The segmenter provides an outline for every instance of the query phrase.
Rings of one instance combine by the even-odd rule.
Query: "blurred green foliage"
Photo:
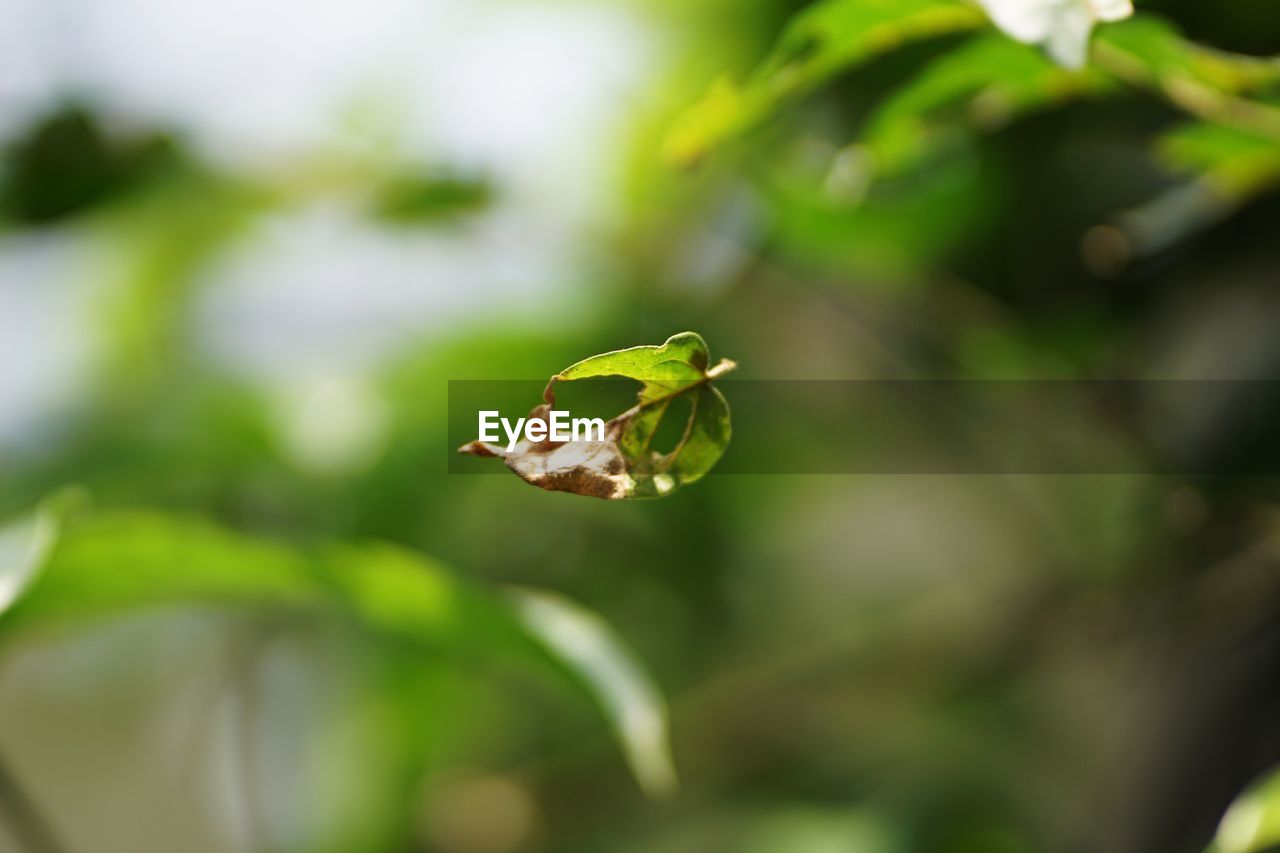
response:
[[[376,214],[389,222],[429,224],[443,222],[484,210],[492,201],[493,187],[483,180],[451,175],[425,175],[408,177],[387,186],[376,203]]]
[[[1275,848],[1280,842],[1280,776],[1272,773],[1253,784],[1233,803],[1224,816],[1213,844],[1210,848],[1211,853],[1257,853]]]
[[[0,173],[0,220],[25,225],[46,224],[87,210],[98,203],[126,193],[176,167],[180,157],[175,141],[163,134],[150,133],[128,138],[110,138],[95,115],[83,106],[70,106],[49,115],[28,130],[26,136],[9,144]]]
[[[1224,476],[880,477],[709,476],[661,501],[593,502],[522,487],[508,476],[448,475],[448,380],[547,377],[581,357],[695,327],[754,378],[1271,378],[1276,368],[1277,67],[1280,33],[1257,3],[1151,2],[1134,19],[1097,28],[1089,67],[1071,72],[994,30],[974,5],[918,0],[717,3],[646,6],[643,19],[666,38],[646,97],[626,101],[626,125],[596,139],[611,168],[538,177],[536,192],[503,172],[351,143],[250,168],[207,162],[196,141],[91,100],[33,119],[5,149],[0,197],[6,246],[75,244],[86,368],[71,400],[0,450],[0,590],[6,590],[0,696],[2,762],[67,850],[643,851],[1199,853],[1242,812],[1269,827],[1268,783],[1239,794],[1275,762],[1278,483],[1251,468],[1280,425],[1275,399],[1242,398],[1230,382],[1203,412],[1099,411],[1089,433],[1119,436],[1146,419],[1173,445]],[[316,209],[362,240],[423,252],[396,256],[431,320],[416,328],[396,305],[377,315],[376,336],[400,341],[377,363],[284,377],[240,366],[208,341],[255,319],[208,309],[237,263]],[[602,183],[612,204],[572,221],[574,262],[538,300],[518,301],[493,264],[494,288],[415,267],[432,250],[480,268],[524,239],[542,251],[558,247],[551,200]],[[334,350],[345,338],[309,311],[334,295],[305,287],[263,296],[274,308],[265,337],[280,349],[309,322]],[[336,315],[377,299],[390,274],[363,254]],[[90,503],[32,508],[70,484],[82,486]],[[799,454],[828,438],[794,422],[786,435]],[[885,417],[848,427],[873,448]],[[18,836],[23,809],[10,799],[0,813]],[[273,256],[272,277],[293,273],[299,258]],[[13,289],[46,286],[35,270]]]

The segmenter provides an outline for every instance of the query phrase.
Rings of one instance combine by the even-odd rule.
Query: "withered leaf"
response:
[[[541,488],[615,500],[664,496],[708,473],[724,452],[732,435],[728,402],[712,382],[737,367],[733,360],[723,359],[712,367],[706,342],[696,333],[683,331],[657,346],[638,346],[593,356],[578,362],[551,377],[543,393],[544,402],[530,412],[528,418],[549,424],[549,413],[555,406],[555,383],[618,375],[641,382],[636,404],[607,422],[603,440],[533,441],[523,436],[511,449],[477,440],[459,447],[460,453],[501,458],[522,479]],[[689,413],[681,438],[671,451],[663,453],[651,448],[654,436],[674,400],[683,397],[690,401]]]

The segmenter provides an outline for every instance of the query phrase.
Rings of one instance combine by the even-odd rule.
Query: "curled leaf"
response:
[[[607,422],[602,440],[562,441],[520,439],[511,449],[478,440],[459,447],[460,453],[501,458],[522,479],[541,488],[609,499],[661,497],[706,475],[723,453],[732,434],[728,403],[712,382],[737,366],[727,358],[712,366],[705,341],[697,333],[683,332],[656,346],[639,346],[596,355],[576,363],[550,378],[543,395],[544,403],[532,409],[527,420],[548,423],[555,404],[555,383],[616,375],[641,382],[636,405]],[[673,402],[682,397],[690,401],[690,411],[680,440],[672,451],[663,453],[652,448],[653,438]]]

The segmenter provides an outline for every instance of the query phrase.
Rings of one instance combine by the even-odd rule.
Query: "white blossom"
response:
[[[1042,45],[1053,59],[1066,67],[1081,68],[1086,62],[1090,34],[1096,22],[1121,20],[1133,14],[1132,0],[978,0],[996,25],[1007,34],[1021,42]]]

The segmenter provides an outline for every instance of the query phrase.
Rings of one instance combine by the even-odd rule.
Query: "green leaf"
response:
[[[690,108],[677,120],[664,145],[668,160],[686,166],[696,163],[711,149],[756,126],[771,115],[786,100],[806,94],[842,72],[910,43],[983,27],[987,19],[976,6],[944,0],[824,0],[802,11],[790,22],[771,54],[744,85],[736,85],[724,78],[715,82],[704,99]]]
[[[0,528],[0,615],[8,610],[38,577],[48,558],[58,534],[59,520],[58,514],[46,504],[27,516],[9,522]]]
[[[1141,15],[1111,25],[1100,31],[1093,45],[1093,58],[1098,65],[1125,82],[1154,90],[1188,112],[1209,120],[1280,141],[1280,109],[1267,101],[1248,96],[1280,84],[1280,61],[1274,58],[1257,58],[1209,49],[1184,39],[1174,25],[1157,17]]]
[[[1078,73],[1053,65],[1039,50],[995,33],[951,51],[878,111],[868,135],[884,169],[906,168],[948,131],[962,126],[964,122],[939,122],[926,114],[948,109],[969,112],[968,121],[979,128],[997,126],[1030,109],[1050,105],[1081,95],[1115,90],[1115,81],[1150,89],[1195,115],[1280,141],[1280,108],[1254,95],[1280,84],[1280,61],[1213,50],[1185,40],[1173,24],[1152,15],[1139,15],[1098,28],[1092,47],[1094,65]],[[934,0],[825,0],[795,15],[772,52],[743,85],[719,79],[705,97],[679,117],[665,143],[668,160],[680,165],[693,165],[713,148],[764,122],[787,100],[804,95],[841,73],[910,42],[987,27],[987,19],[975,5]]]
[[[674,792],[677,780],[669,744],[666,706],[652,682],[602,619],[561,596],[527,590],[516,590],[514,594],[517,609],[526,628],[563,660],[570,662],[596,695],[599,703],[620,736],[632,771],[645,792],[657,798]]]
[[[553,376],[544,390],[544,404],[533,408],[528,420],[547,420],[555,405],[555,383],[614,376],[640,381],[637,404],[606,423],[603,440],[562,442],[520,440],[511,449],[475,440],[459,448],[460,453],[501,458],[522,479],[541,488],[609,499],[661,497],[704,476],[724,453],[732,434],[728,402],[710,383],[737,366],[727,358],[712,367],[706,342],[697,333],[685,332],[673,336],[659,346],[640,346],[609,352],[579,361]],[[679,443],[666,454],[652,449],[653,440],[674,399],[687,398],[691,408]]]
[[[0,558],[15,552],[16,598],[0,619],[0,640],[33,630],[72,626],[91,619],[149,607],[179,605],[240,606],[275,615],[326,619],[351,626],[384,648],[392,661],[407,648],[468,663],[516,664],[538,675],[572,685],[581,697],[602,709],[645,791],[658,795],[673,786],[665,707],[658,692],[599,619],[578,607],[523,591],[513,598],[459,579],[444,566],[420,554],[386,544],[332,544],[308,551],[235,533],[202,520],[139,512],[80,514],[68,520],[51,550],[48,523],[39,518],[7,528],[0,535]],[[36,573],[42,555],[44,570]]]
[[[153,184],[184,166],[183,152],[173,139],[163,134],[113,134],[108,118],[72,102],[43,116],[20,137],[6,144],[0,178],[0,220],[25,225],[47,224],[78,215],[124,198]]]
[[[242,538],[202,521],[138,513],[91,514],[68,520],[40,578],[0,622],[0,630],[5,636],[33,624],[63,624],[145,606],[186,602],[236,603],[302,607],[321,600],[323,589],[304,557],[283,546]]]
[[[400,224],[414,224],[431,225],[450,221],[483,211],[492,204],[494,193],[492,186],[486,181],[462,176],[429,174],[401,177],[390,183],[380,191],[374,203],[374,213],[383,220]]]
[[[1223,198],[1237,202],[1246,200],[1276,185],[1280,180],[1280,143],[1234,128],[1208,122],[1189,122],[1173,129],[1158,140],[1155,150],[1160,161],[1173,171],[1191,174]]]
[[[655,399],[675,393],[701,381],[708,367],[709,353],[704,340],[697,333],[685,332],[670,337],[664,344],[657,346],[637,346],[590,357],[574,364],[554,376],[551,381],[570,381],[592,377],[621,376],[641,380],[646,384],[641,393],[641,399]]]
[[[1212,49],[1186,40],[1173,22],[1148,14],[1141,14],[1100,28],[1094,42],[1094,52],[1107,60],[1107,68],[1127,78],[1141,77],[1164,86],[1176,86],[1181,81],[1190,81],[1223,93],[1243,93],[1280,83],[1280,61],[1274,58],[1259,58]]]
[[[772,213],[770,241],[780,254],[805,266],[844,271],[861,277],[870,286],[900,286],[910,276],[934,263],[987,226],[993,213],[993,193],[990,184],[981,181],[977,153],[957,140],[947,156],[901,180],[871,181],[877,173],[869,165],[861,167],[864,185],[854,194],[833,191],[832,180],[818,187],[804,175],[772,182],[767,189]]]
[[[1086,242],[1087,253],[1095,267],[1106,273],[1122,269],[1136,257],[1145,257],[1160,252],[1192,233],[1218,223],[1248,201],[1280,185],[1280,142],[1210,121],[1192,121],[1177,126],[1158,138],[1153,149],[1157,160],[1170,171],[1187,179],[1134,207],[1114,215],[1114,222],[1092,230],[1092,239]]]
[[[928,160],[932,155],[976,131],[991,132],[1030,112],[1114,88],[1107,76],[1095,70],[1071,71],[1052,62],[1039,50],[996,33],[980,35],[934,61],[882,103],[869,118],[860,146],[869,155],[868,165],[874,177],[902,173]]]
[[[1252,785],[1234,801],[1225,814],[1219,826],[1215,839],[1209,848],[1207,853],[1261,853],[1280,844],[1280,767]]]

